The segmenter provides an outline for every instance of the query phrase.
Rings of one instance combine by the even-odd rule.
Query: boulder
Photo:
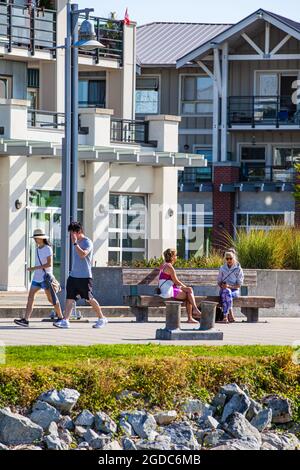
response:
[[[87,442],[92,449],[97,450],[101,450],[103,449],[105,445],[109,444],[111,441],[110,437],[106,435],[100,435],[91,429],[88,429],[85,433],[83,437],[83,439]]]
[[[95,414],[95,427],[96,431],[101,432],[107,434],[113,434],[117,432],[117,425],[106,413],[102,412],[99,412]]]
[[[251,398],[250,399],[250,406],[246,414],[246,418],[250,421],[261,411],[263,410],[263,406],[259,403]]]
[[[57,435],[57,437],[59,433],[58,430],[58,426],[56,422],[53,422],[49,425],[48,430],[48,434],[55,435]]]
[[[71,433],[67,430],[61,430],[63,431],[59,431],[59,436],[62,441],[68,446],[69,446],[73,443],[73,439]]]
[[[78,426],[88,427],[92,427],[94,424],[95,419],[93,414],[88,410],[84,410],[76,417],[75,421],[75,425]]]
[[[75,435],[79,437],[79,438],[83,438],[87,431],[87,428],[86,428],[82,426],[76,426],[74,431]]]
[[[62,418],[59,412],[56,408],[44,401],[39,400],[33,405],[32,412],[29,417],[32,421],[42,427],[45,432],[52,422],[57,422]]]
[[[200,419],[197,424],[200,428],[205,430],[210,429],[217,429],[220,425],[220,424],[214,417],[210,416],[209,416],[205,419]]]
[[[291,403],[288,399],[282,398],[276,395],[270,395],[265,397],[262,401],[266,406],[272,410],[272,422],[276,424],[282,424],[291,422],[293,420],[292,415]]]
[[[70,416],[66,415],[67,416],[63,416],[58,423],[58,425],[61,429],[65,429],[69,431],[74,431],[75,427],[75,425],[73,421]]]
[[[90,450],[90,447],[88,443],[84,441],[85,442],[81,442],[78,446],[76,450]]]
[[[189,424],[185,422],[181,423],[174,423],[168,426],[164,430],[164,434],[170,437],[172,444],[179,446],[184,446],[191,450],[200,450],[200,445],[199,445],[195,436],[193,428]]]
[[[300,450],[300,442],[298,438],[294,434],[286,433],[281,434],[277,434],[273,432],[266,432],[262,434],[262,446],[270,445],[278,450]]]
[[[130,413],[125,413],[121,416],[126,420],[127,420],[132,427],[134,431],[139,437],[143,439],[154,440],[157,434],[156,430],[157,426],[156,422],[152,414],[142,411],[137,411]]]
[[[73,389],[65,388],[59,391],[54,389],[43,393],[39,396],[39,400],[43,401],[53,406],[62,413],[66,414],[70,413],[76,404],[80,396],[79,392]]]
[[[242,393],[233,395],[225,406],[223,410],[221,421],[225,423],[226,420],[232,413],[237,412],[241,414],[246,415],[246,414],[249,409],[251,403],[250,400],[246,394],[242,392]]]
[[[108,451],[110,451],[123,450],[118,441],[117,442],[116,440],[104,445],[103,450]]]
[[[7,409],[0,409],[0,442],[6,445],[16,445],[31,444],[35,441],[41,439],[43,432],[43,428],[33,422],[28,418],[18,414],[14,413]]]
[[[271,427],[272,419],[272,410],[269,408],[267,408],[262,410],[251,420],[251,424],[255,427],[261,432]]]
[[[153,441],[145,440],[141,440],[136,442],[136,446],[137,450],[172,450],[172,443],[170,437],[166,436],[157,436],[157,438]]]
[[[190,399],[183,403],[181,407],[182,411],[190,418],[205,418],[208,416],[212,416],[213,414],[214,409],[209,405],[197,399]]]
[[[212,402],[212,406],[219,409],[223,409],[226,403],[226,401],[228,397],[226,394],[222,393],[218,393],[213,399]]]
[[[122,439],[122,445],[124,450],[137,450],[136,446],[133,440],[132,440],[127,437],[126,437]]]
[[[234,414],[229,415],[227,419],[223,425],[224,430],[234,438],[239,439],[247,438],[250,440],[256,439],[260,446],[261,443],[261,437],[259,431],[250,423],[247,420],[243,414],[236,412],[232,413]]]
[[[121,418],[119,422],[119,428],[122,433],[128,436],[132,436],[133,434],[133,430],[131,424],[123,418]]]
[[[158,425],[168,425],[175,421],[176,421],[177,416],[177,412],[174,410],[171,411],[161,412],[155,414],[154,417],[155,420]]]
[[[232,450],[256,450],[256,451],[260,449],[260,445],[256,439],[242,438],[240,439],[236,439],[230,440],[225,443],[218,446],[212,448],[211,450],[227,450],[225,451]]]
[[[227,397],[231,397],[236,394],[244,394],[243,390],[235,383],[231,384],[225,385],[220,388],[219,393],[222,394],[226,395]]]
[[[20,451],[18,450],[24,451],[22,450],[29,451],[40,451],[45,450],[42,447],[33,445],[21,445],[13,448],[10,450],[15,450]]]
[[[204,435],[202,441],[202,445],[207,448],[215,447],[221,445],[225,445],[228,440],[233,439],[224,430],[220,429],[216,429],[209,432],[204,432]]]
[[[50,434],[51,435],[47,435],[44,439],[45,444],[48,450],[69,450],[69,446],[56,435]]]

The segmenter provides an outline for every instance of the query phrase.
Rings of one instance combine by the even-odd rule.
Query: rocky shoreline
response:
[[[274,395],[266,396],[259,402],[252,399],[246,387],[242,388],[236,384],[222,386],[210,404],[197,399],[187,399],[180,404],[179,410],[148,412],[144,410],[124,411],[116,421],[101,411],[95,413],[85,410],[73,412],[80,396],[79,392],[72,389],[52,390],[42,393],[30,409],[17,412],[9,408],[0,409],[0,450],[148,450],[300,450],[300,442],[296,435],[297,425],[293,423],[292,408],[290,400]],[[137,392],[125,391],[119,397],[119,401],[129,395],[133,396]]]

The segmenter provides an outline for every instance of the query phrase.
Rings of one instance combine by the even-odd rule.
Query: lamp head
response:
[[[89,20],[90,19],[85,19],[82,23],[79,30],[79,40],[73,46],[82,49],[86,51],[90,51],[96,49],[106,47],[98,41],[96,40],[96,36],[93,21]]]

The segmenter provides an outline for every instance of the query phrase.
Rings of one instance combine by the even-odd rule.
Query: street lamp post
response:
[[[67,7],[67,36],[65,40],[65,45],[61,47],[65,50],[65,135],[63,141],[62,164],[62,209],[61,232],[61,264],[60,281],[62,289],[61,298],[62,306],[64,306],[65,300],[66,281],[69,274],[70,266],[70,238],[68,232],[68,226],[71,221],[77,220],[78,176],[78,49],[89,50],[104,47],[101,43],[96,40],[96,36],[94,30],[94,25],[89,19],[89,14],[95,9],[87,9],[79,10],[77,4],[71,4],[69,0]],[[82,22],[78,35],[79,21],[79,15],[85,13],[86,19]]]

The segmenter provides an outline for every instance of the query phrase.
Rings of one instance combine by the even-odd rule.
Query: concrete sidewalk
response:
[[[35,319],[31,321],[29,329],[17,327],[11,320],[0,320],[0,341],[7,345],[81,345],[104,344],[121,344],[129,343],[133,344],[152,343],[179,345],[197,345],[201,344],[212,345],[249,345],[253,344],[280,345],[291,345],[296,341],[300,341],[300,319],[294,318],[281,319],[277,318],[269,318],[266,323],[262,322],[251,324],[239,321],[229,325],[217,324],[217,329],[224,331],[224,341],[159,341],[155,340],[156,329],[164,327],[164,319],[156,318],[147,323],[137,323],[129,318],[113,318],[104,329],[92,329],[93,322],[72,324],[70,330],[59,330],[53,327],[51,323]],[[191,329],[191,325],[183,322],[182,329]]]

